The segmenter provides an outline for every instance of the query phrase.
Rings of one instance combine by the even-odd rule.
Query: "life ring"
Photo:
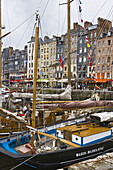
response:
[[[32,153],[35,154],[36,153],[34,149],[30,144],[27,144],[24,146],[32,150]]]

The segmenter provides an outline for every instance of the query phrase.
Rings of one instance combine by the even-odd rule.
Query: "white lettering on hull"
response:
[[[104,150],[104,146],[102,147],[101,147],[90,150],[78,153],[76,153],[76,157],[78,157],[90,154],[100,151]]]

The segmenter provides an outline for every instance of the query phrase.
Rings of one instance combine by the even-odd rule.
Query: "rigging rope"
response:
[[[31,19],[27,26],[20,39],[17,45],[17,49],[19,45],[25,34],[25,31],[26,33],[29,25],[30,25],[32,18]]]
[[[42,19],[44,15],[48,5],[49,1],[50,0],[48,0],[45,7],[41,17]]]
[[[9,33],[12,33],[13,32],[26,22],[32,17],[36,14],[35,13],[33,14],[20,24],[16,27]]]
[[[38,155],[38,153],[36,154],[31,157],[27,159],[21,163],[10,169],[11,170],[13,170],[17,168],[27,162],[33,158]]]

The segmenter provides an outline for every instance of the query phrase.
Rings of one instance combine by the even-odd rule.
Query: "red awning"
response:
[[[107,83],[105,82],[110,81],[110,79],[97,79],[97,83]]]

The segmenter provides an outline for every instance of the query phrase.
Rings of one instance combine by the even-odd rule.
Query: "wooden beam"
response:
[[[79,145],[72,143],[72,142],[65,139],[63,139],[56,137],[56,136],[45,133],[38,131],[39,134],[42,135],[52,138],[56,140],[60,140],[60,142],[62,142],[73,147],[81,147]]]

